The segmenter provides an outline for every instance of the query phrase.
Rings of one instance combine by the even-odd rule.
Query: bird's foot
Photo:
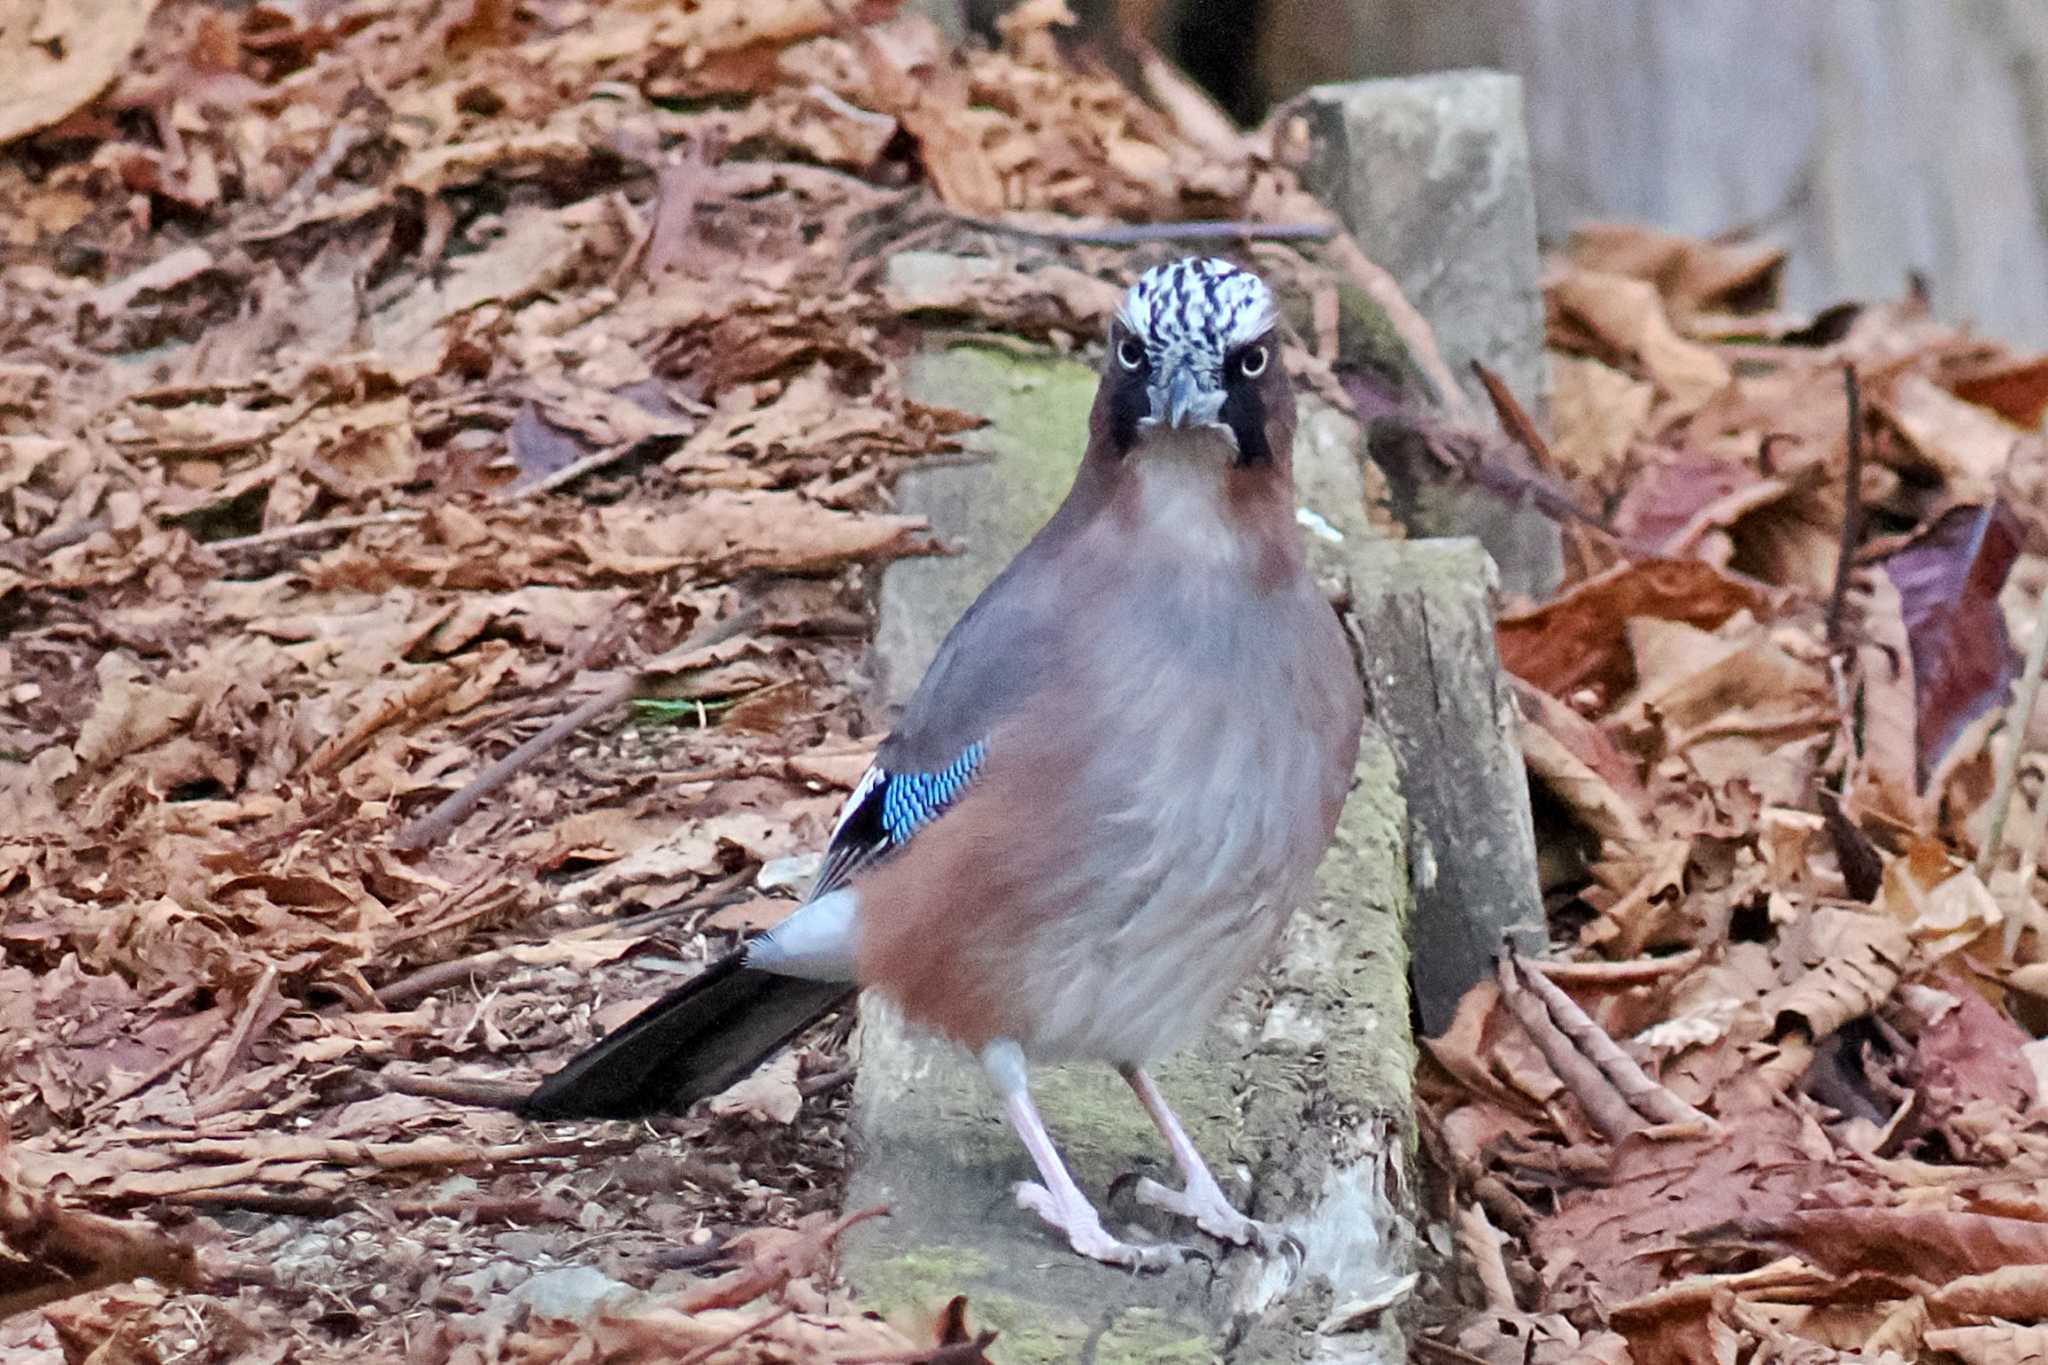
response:
[[[1042,1184],[1026,1181],[1014,1186],[1018,1206],[1028,1209],[1065,1236],[1076,1253],[1097,1261],[1141,1271],[1162,1270],[1179,1264],[1192,1254],[1190,1249],[1170,1244],[1140,1245],[1121,1241],[1107,1232],[1094,1208],[1083,1200],[1077,1204],[1063,1202]]]
[[[1213,1182],[1192,1182],[1188,1189],[1174,1190],[1148,1178],[1137,1180],[1133,1193],[1138,1202],[1191,1220],[1203,1231],[1225,1242],[1238,1246],[1253,1246],[1266,1253],[1276,1252],[1291,1244],[1294,1240],[1277,1226],[1252,1219],[1237,1211]]]

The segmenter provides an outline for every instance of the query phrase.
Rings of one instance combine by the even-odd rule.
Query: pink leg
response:
[[[1193,1219],[1202,1230],[1234,1245],[1257,1245],[1266,1250],[1278,1245],[1283,1235],[1275,1228],[1255,1221],[1238,1212],[1230,1203],[1150,1075],[1138,1067],[1122,1068],[1122,1073],[1165,1140],[1185,1182],[1182,1191],[1171,1190],[1149,1179],[1140,1179],[1134,1191],[1140,1202]]]
[[[1006,1113],[1034,1161],[1043,1183],[1020,1182],[1014,1191],[1019,1205],[1038,1214],[1045,1222],[1066,1236],[1074,1252],[1099,1261],[1139,1269],[1159,1269],[1180,1263],[1186,1252],[1173,1245],[1136,1245],[1118,1240],[1104,1229],[1097,1211],[1070,1176],[1030,1097],[1021,1050],[1006,1040],[998,1040],[982,1052],[983,1065],[1004,1100]]]

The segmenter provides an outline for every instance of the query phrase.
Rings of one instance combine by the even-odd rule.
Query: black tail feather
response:
[[[716,1094],[751,1071],[804,1028],[847,1001],[855,992],[850,985],[790,978],[744,967],[744,949],[728,954],[686,984],[669,993],[546,1078],[524,1101],[520,1112],[533,1118],[628,1117],[683,1109],[700,1097]]]

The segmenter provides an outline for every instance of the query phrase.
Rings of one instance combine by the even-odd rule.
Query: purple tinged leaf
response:
[[[549,420],[532,400],[524,401],[507,434],[508,447],[519,471],[517,487],[537,482],[584,457],[589,451],[574,432]]]
[[[1909,544],[1886,558],[1882,563],[1898,592],[1914,668],[1916,723],[1916,783],[1922,791],[1944,755],[1973,721],[2003,701],[2020,668],[2020,657],[2012,645],[1998,597],[2021,547],[2022,527],[2002,500],[1990,504],[1952,507]]]

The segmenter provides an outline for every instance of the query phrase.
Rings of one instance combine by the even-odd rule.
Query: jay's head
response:
[[[1154,447],[1207,449],[1241,469],[1285,464],[1293,423],[1293,395],[1280,363],[1277,310],[1270,290],[1256,275],[1219,259],[1187,258],[1147,271],[1130,290],[1111,325],[1095,435],[1120,460]]]

